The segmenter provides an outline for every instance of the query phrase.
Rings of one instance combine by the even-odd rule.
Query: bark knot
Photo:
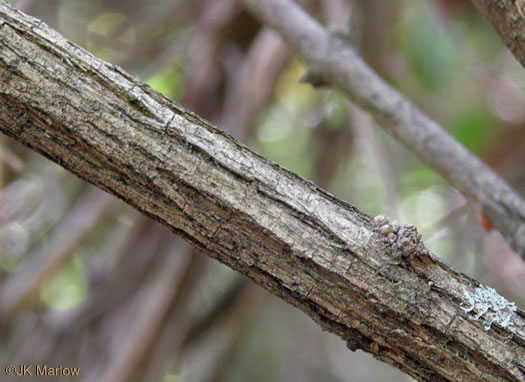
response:
[[[394,256],[398,256],[408,258],[415,256],[424,257],[429,255],[429,253],[421,239],[421,235],[417,230],[415,226],[410,224],[401,226],[395,220],[391,222],[389,218],[384,215],[377,215],[373,220],[374,230],[384,237],[384,242],[392,248]]]

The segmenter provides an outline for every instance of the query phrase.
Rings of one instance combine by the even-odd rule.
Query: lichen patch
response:
[[[517,307],[514,302],[510,302],[500,295],[492,288],[483,285],[474,289],[473,293],[463,289],[464,303],[460,306],[462,310],[468,313],[473,312],[475,320],[482,320],[485,331],[489,331],[493,323],[495,323],[504,328],[505,328],[513,324],[512,319],[513,312],[517,311]]]

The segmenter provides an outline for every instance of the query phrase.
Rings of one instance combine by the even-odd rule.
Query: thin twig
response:
[[[288,0],[241,0],[245,5],[265,23],[275,29],[321,74],[346,92],[355,103],[372,114],[386,129],[461,192],[469,199],[481,205],[484,213],[504,236],[509,243],[521,256],[525,258],[525,204],[518,194],[503,180],[466,148],[453,138],[440,126],[377,75],[357,54],[350,46],[329,32],[294,3]]]

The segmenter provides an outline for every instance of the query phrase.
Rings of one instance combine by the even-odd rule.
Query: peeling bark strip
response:
[[[525,0],[472,0],[472,2],[488,20],[496,30],[505,44],[511,51],[524,68],[525,66]]]
[[[99,60],[38,21],[0,4],[0,130],[46,156],[82,178],[119,197],[149,216],[161,222],[216,259],[247,276],[269,291],[301,309],[325,329],[343,338],[351,349],[361,349],[423,381],[493,381],[497,380],[520,381],[525,378],[525,316],[499,295],[488,293],[474,280],[451,269],[428,252],[413,226],[400,227],[381,216],[373,219],[314,185],[250,151],[227,135],[128,75],[119,68]],[[488,330],[483,321],[489,317],[492,324]]]
[[[525,203],[511,187],[467,149],[452,137],[433,120],[377,75],[352,48],[328,31],[290,0],[241,0],[258,17],[266,24],[274,29],[318,71],[319,75],[345,91],[355,103],[375,117],[384,128],[426,163],[466,197],[480,205],[494,227],[500,231],[510,245],[525,259]]]

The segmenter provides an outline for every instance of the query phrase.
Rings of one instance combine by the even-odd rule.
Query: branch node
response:
[[[309,67],[305,72],[299,80],[300,83],[309,83],[312,87],[316,88],[331,87],[332,85],[330,81],[325,74],[321,72],[321,71],[314,67]]]

